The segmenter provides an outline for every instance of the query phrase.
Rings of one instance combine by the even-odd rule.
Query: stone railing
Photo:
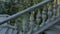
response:
[[[16,20],[13,26],[12,25],[10,25],[10,23],[8,23],[8,25],[5,26],[2,26],[1,28],[3,27],[4,28],[6,27],[7,28],[7,31],[5,32],[5,34],[10,34],[8,32],[10,32],[11,34],[39,34],[39,33],[42,34],[44,33],[47,34],[46,31],[52,29],[51,25],[52,26],[60,21],[60,10],[59,9],[60,9],[60,7],[57,2],[58,0],[57,0],[54,2],[54,0],[45,0],[39,3],[35,4],[32,6],[24,10],[20,11],[17,13],[16,14],[10,16],[5,19],[4,20],[2,19],[2,21],[0,21],[0,25],[2,25],[8,22],[8,21],[10,21],[10,20],[14,20],[14,19]],[[41,8],[42,6],[43,8]],[[10,31],[10,30],[12,30]],[[36,8],[37,8],[37,9]],[[36,10],[35,9],[36,9]],[[50,27],[51,27],[51,28]],[[48,34],[49,34],[49,33]]]

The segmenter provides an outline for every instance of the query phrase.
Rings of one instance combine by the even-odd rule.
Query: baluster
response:
[[[60,4],[58,2],[58,17],[60,14]]]
[[[30,30],[28,34],[32,34],[34,27],[34,12],[35,11],[31,12],[30,21]]]
[[[57,15],[57,13],[58,11],[57,12],[58,4],[57,0],[55,2],[55,4],[53,10],[53,17],[56,17]]]
[[[57,15],[55,16],[58,16],[58,0],[56,0],[55,6],[56,8]]]
[[[42,13],[42,18],[43,20],[41,26],[45,25],[45,21],[47,20],[47,5],[44,5],[44,7]]]
[[[59,16],[60,14],[60,3],[58,9],[59,7]]]
[[[50,6],[48,8],[48,19],[52,18],[53,12],[53,2],[50,2]]]
[[[52,14],[51,5],[48,9],[48,18],[49,20],[52,16]]]
[[[26,34],[27,30],[27,21],[25,17],[24,16],[22,23],[23,21],[23,34]]]
[[[40,12],[40,10],[39,8],[36,16],[36,18],[37,24],[35,29],[33,30],[38,30],[39,28],[39,26],[41,22],[41,16],[42,16]]]
[[[17,32],[19,32],[19,28],[18,24],[19,26],[18,22],[19,24],[18,19],[17,20],[16,18],[15,23],[14,25],[15,29],[12,29],[12,34],[18,34],[16,33],[20,34]]]

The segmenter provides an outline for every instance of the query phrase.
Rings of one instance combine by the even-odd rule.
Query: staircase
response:
[[[7,29],[4,34],[59,34],[60,33],[60,23],[59,22],[60,22],[60,5],[58,4],[58,2],[57,2],[58,0],[55,0],[55,3],[54,0],[45,0],[39,3],[35,4],[32,6],[28,8],[18,12],[15,14],[10,16],[10,15],[6,17],[6,15],[5,14],[1,16],[0,14],[0,17],[4,17],[0,20],[0,26],[2,26],[2,27],[0,27],[0,28],[7,28]],[[12,25],[10,25],[10,20],[14,20],[15,19],[16,20],[13,26]],[[34,10],[37,8],[37,11]],[[4,24],[8,24],[4,26]],[[41,7],[44,7],[41,9]],[[21,16],[23,16],[23,18]],[[7,18],[5,19],[5,17]],[[21,26],[21,28],[19,26]],[[3,29],[1,31],[3,31]],[[29,13],[31,13],[29,14]],[[1,20],[3,20],[1,21]],[[4,19],[3,18],[4,18]],[[3,25],[3,26],[2,25]]]

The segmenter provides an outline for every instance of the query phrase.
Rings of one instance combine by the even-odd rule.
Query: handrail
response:
[[[0,22],[0,25],[5,23],[10,20],[18,18],[19,16],[28,12],[32,12],[30,11],[39,6],[41,6],[49,2],[54,1],[52,0],[44,0],[44,1],[34,5],[26,9],[15,14],[11,16],[10,16],[6,19]]]

